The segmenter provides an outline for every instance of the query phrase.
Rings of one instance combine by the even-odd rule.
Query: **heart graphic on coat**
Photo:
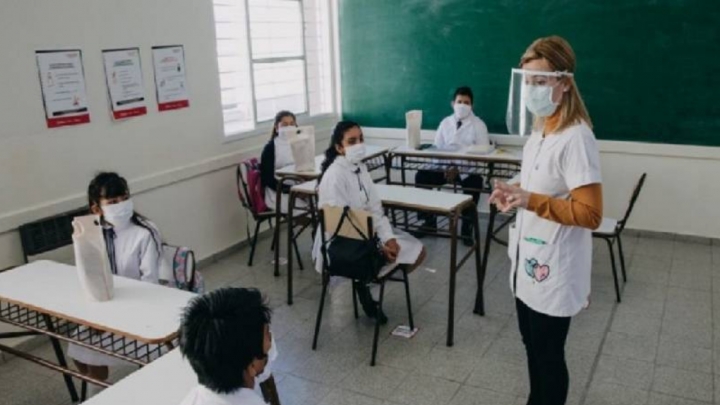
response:
[[[532,278],[538,282],[541,282],[548,278],[550,274],[550,268],[548,264],[540,265],[537,259],[533,258],[525,260],[525,269],[528,276]]]
[[[542,265],[540,266],[536,266],[534,269],[534,277],[538,282],[542,282],[543,281],[549,276],[550,270],[549,266],[547,265]]]

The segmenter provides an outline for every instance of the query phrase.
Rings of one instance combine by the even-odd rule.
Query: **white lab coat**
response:
[[[585,306],[590,292],[592,252],[592,231],[581,227],[567,226],[541,218],[533,212],[520,209],[515,223],[510,228],[508,251],[512,264],[510,275],[510,285],[516,297],[535,311],[557,317],[566,317],[575,315]],[[555,198],[566,198],[572,190],[587,185],[601,182],[599,151],[593,132],[586,123],[582,123],[567,128],[561,133],[544,137],[538,132],[533,133],[524,146],[521,174],[521,187],[530,192],[549,195]]]
[[[254,390],[242,388],[229,394],[220,394],[212,391],[202,385],[198,385],[187,395],[180,405],[268,405]]]
[[[132,223],[122,227],[114,227],[115,235],[114,243],[116,268],[118,276],[154,283],[158,283],[160,264],[163,259],[160,254],[161,244],[161,239],[153,223],[146,223],[154,232]],[[85,364],[99,366],[129,364],[121,360],[74,344],[68,344],[68,356]],[[118,350],[123,346],[118,342]]]
[[[396,263],[401,264],[411,264],[416,262],[422,250],[423,246],[421,242],[412,236],[402,231],[392,228],[389,219],[385,216],[381,201],[373,181],[364,163],[357,165],[351,163],[343,156],[338,156],[324,174],[318,189],[318,207],[329,206],[341,207],[348,206],[352,209],[364,210],[370,212],[373,218],[373,227],[382,243],[394,238],[401,248]],[[322,273],[321,235],[317,232],[313,252],[313,257],[315,261],[317,271]]]
[[[483,121],[472,112],[465,119],[460,120],[461,126],[457,128],[458,120],[454,115],[447,116],[440,124],[437,130],[434,145],[437,149],[457,151],[468,148],[474,145],[489,145],[490,143],[487,127]],[[459,165],[466,164],[466,161],[459,160],[454,163]],[[465,174],[460,174],[461,179],[464,179],[469,175]]]
[[[485,124],[481,119],[471,112],[465,119],[461,120],[461,124],[460,128],[457,127],[458,119],[453,115],[446,117],[440,124],[437,130],[434,145],[439,149],[448,149],[455,150],[469,147],[475,145],[489,145],[490,142],[487,128]]]

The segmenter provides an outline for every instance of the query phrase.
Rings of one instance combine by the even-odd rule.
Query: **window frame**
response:
[[[305,0],[284,0],[288,1],[298,1],[300,8],[302,31],[302,56],[281,57],[254,59],[252,52],[252,41],[249,0],[239,0],[244,2],[245,8],[246,39],[248,48],[250,85],[253,114],[254,128],[250,130],[243,130],[230,133],[225,132],[225,115],[221,108],[221,119],[223,143],[228,143],[268,135],[273,125],[273,119],[258,121],[257,102],[255,87],[254,63],[267,63],[303,60],[304,78],[303,82],[306,112],[295,114],[298,120],[307,125],[325,122],[330,119],[336,119],[341,116],[339,98],[339,50],[337,22],[337,5],[335,0],[316,0],[327,2],[328,11],[327,15],[328,23],[330,62],[330,67],[331,104],[333,111],[314,115],[310,115],[310,92],[308,74],[307,45],[305,6]]]

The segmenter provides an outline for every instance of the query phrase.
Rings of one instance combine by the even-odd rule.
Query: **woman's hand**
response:
[[[489,202],[495,204],[501,212],[505,213],[515,208],[527,208],[531,193],[515,185],[508,185],[507,183],[500,181],[496,181],[494,190],[490,198]]]
[[[397,239],[389,239],[383,247],[383,252],[390,263],[394,263],[400,251],[400,247],[396,240]]]

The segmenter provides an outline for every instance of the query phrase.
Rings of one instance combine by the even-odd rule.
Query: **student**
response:
[[[586,304],[590,292],[592,249],[592,232],[601,222],[603,213],[601,175],[599,153],[591,122],[573,76],[576,68],[576,57],[570,45],[561,37],[554,36],[539,39],[532,43],[521,58],[520,66],[522,70],[517,78],[524,83],[511,83],[522,87],[524,103],[535,116],[534,130],[524,147],[520,184],[497,183],[490,199],[503,213],[517,207],[516,225],[511,226],[508,251],[512,262],[510,281],[515,298],[519,328],[527,354],[530,380],[529,404],[565,405],[569,382],[564,350],[571,320]]]
[[[158,284],[162,242],[156,227],[144,217],[135,212],[126,180],[115,173],[104,172],[97,175],[91,182],[88,188],[88,200],[91,213],[101,216],[110,265],[113,274]],[[83,374],[103,381],[108,378],[108,366],[114,365],[129,364],[121,360],[74,344],[68,344],[68,356],[72,358],[79,371]],[[96,386],[89,384],[90,392],[98,390]]]
[[[406,233],[392,228],[388,218],[384,215],[384,211],[373,181],[365,164],[361,162],[365,156],[365,147],[363,133],[358,124],[350,121],[342,121],[337,124],[333,132],[329,146],[325,153],[318,189],[318,207],[328,206],[343,207],[348,206],[352,209],[364,210],[372,213],[374,229],[383,245],[383,252],[390,263],[410,264],[412,271],[422,263],[426,255],[426,250],[417,239]],[[369,318],[380,317],[382,324],[387,322],[386,314],[377,312],[377,304],[373,299],[368,285],[356,283],[356,290],[364,311]],[[316,269],[322,272],[321,247],[321,237],[319,232],[316,237],[313,255],[316,260]]]
[[[459,87],[455,91],[451,105],[455,113],[443,119],[437,130],[434,145],[439,150],[457,150],[475,145],[489,145],[489,137],[487,128],[484,122],[473,113],[473,91],[468,87]],[[428,170],[419,170],[415,176],[415,183],[418,187],[431,188],[448,183],[452,184],[459,183],[462,187],[477,190],[483,188],[483,181],[481,176],[477,175],[458,174],[458,168],[450,167],[444,172]],[[473,246],[472,225],[471,218],[473,217],[471,208],[462,213],[464,218],[462,224],[461,233],[465,246]],[[423,227],[429,230],[435,230],[437,226],[435,215],[420,216],[425,219]],[[463,192],[472,196],[475,204],[478,204],[480,192],[467,190]]]
[[[260,165],[261,177],[261,181],[264,191],[265,202],[268,207],[274,210],[276,206],[277,186],[277,181],[275,177],[275,170],[294,163],[293,157],[290,145],[288,141],[287,129],[296,128],[296,117],[291,111],[281,111],[276,114],[271,134],[271,138],[262,151]],[[289,188],[283,189],[281,204],[281,213],[287,213],[287,195]]]
[[[271,313],[258,290],[242,288],[223,288],[195,298],[184,311],[179,333],[180,349],[183,355],[190,363],[198,378],[199,385],[192,390],[180,405],[267,405],[254,390],[258,377],[264,373],[271,352],[272,342],[270,329]]]

